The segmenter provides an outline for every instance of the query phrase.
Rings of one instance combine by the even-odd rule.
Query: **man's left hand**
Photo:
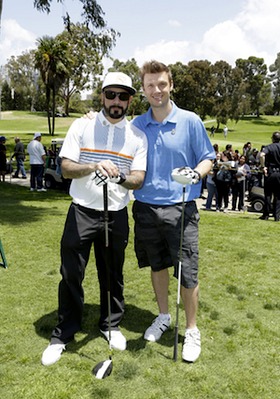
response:
[[[171,176],[177,182],[183,185],[188,185],[197,184],[200,180],[200,174],[196,171],[192,169],[189,167],[180,167],[182,168],[177,168],[173,169]]]

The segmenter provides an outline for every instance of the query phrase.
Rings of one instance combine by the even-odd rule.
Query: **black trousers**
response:
[[[43,187],[43,183],[44,165],[42,164],[31,164],[31,165],[30,184],[31,188],[35,189],[37,184],[37,189],[41,189]]]
[[[237,201],[238,199],[238,210],[242,210],[244,208],[244,204],[245,188],[246,180],[238,182],[236,180],[232,186],[232,209],[236,210]]]
[[[275,220],[279,220],[280,218],[280,172],[274,172],[272,173],[271,173],[265,178],[264,183],[265,204],[264,211],[264,216],[268,216],[272,208]]]
[[[73,339],[75,333],[81,329],[84,300],[84,293],[82,284],[93,243],[94,249],[100,289],[100,308],[99,329],[108,330],[108,297],[105,255],[105,243],[104,216],[103,212],[93,210],[71,203],[67,217],[61,242],[61,270],[62,279],[59,284],[58,324],[52,332],[51,343],[67,343]],[[108,255],[110,271],[111,321],[112,330],[117,328],[123,316],[124,310],[123,283],[123,268],[125,251],[128,241],[129,230],[127,208],[114,212],[109,212],[109,242]]]

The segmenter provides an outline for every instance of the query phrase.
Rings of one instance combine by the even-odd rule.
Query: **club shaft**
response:
[[[105,239],[105,262],[106,268],[107,290],[108,312],[108,318],[109,340],[109,347],[111,353],[111,295],[110,288],[111,290],[110,283],[110,276],[109,255],[109,223],[108,202],[108,191],[107,184],[104,184],[103,187],[104,212],[104,217]]]
[[[185,186],[183,186],[182,208],[181,217],[180,238],[179,256],[178,269],[178,281],[177,292],[176,311],[175,332],[174,345],[173,360],[176,361],[177,359],[178,350],[179,332],[179,309],[180,303],[181,285],[181,281],[182,259],[182,250],[183,246],[184,228],[184,222],[185,200]]]

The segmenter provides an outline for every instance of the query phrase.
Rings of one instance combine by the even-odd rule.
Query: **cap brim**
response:
[[[136,89],[132,88],[134,87],[123,86],[125,85],[113,84],[115,85],[110,85],[103,87],[102,91],[103,89],[103,92],[106,88],[111,87],[113,87],[122,88],[126,90],[132,95],[134,95],[136,93]]]

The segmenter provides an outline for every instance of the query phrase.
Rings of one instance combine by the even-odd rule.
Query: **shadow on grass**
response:
[[[127,347],[128,350],[134,352],[145,348],[147,341],[144,340],[143,335],[145,330],[151,323],[156,316],[148,310],[143,309],[128,303],[125,308],[125,314],[120,326],[129,331],[141,334],[141,336],[132,340],[128,340]],[[100,333],[98,325],[100,306],[95,304],[85,304],[82,328],[81,332],[86,335],[83,339],[78,342],[74,341],[69,344],[69,351],[76,352],[90,341],[100,337]],[[57,311],[52,312],[44,315],[34,322],[35,331],[40,336],[48,340],[50,339],[51,333],[57,322]],[[158,343],[163,346],[173,347],[174,342],[174,333],[172,329],[169,329],[162,337]],[[178,340],[182,340],[181,336]]]
[[[52,210],[52,215],[62,213],[57,209],[56,202],[70,197],[67,193],[56,190],[50,190],[46,192],[38,193],[40,192],[30,192],[28,187],[23,187],[15,184],[5,183],[1,183],[0,187],[1,207],[1,224],[7,224],[18,225],[24,223],[31,223],[35,221],[44,219],[48,216],[51,210],[40,206],[41,203],[47,201],[53,203]]]

